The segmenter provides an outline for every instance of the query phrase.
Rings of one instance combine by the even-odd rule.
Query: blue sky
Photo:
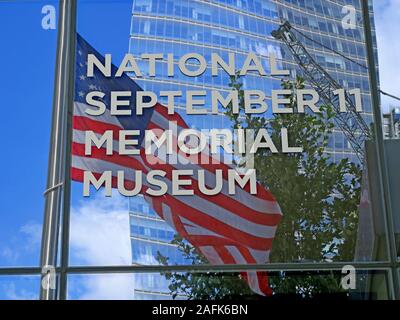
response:
[[[58,1],[16,1],[0,2],[0,37],[2,44],[0,55],[2,65],[0,81],[1,104],[4,116],[0,131],[2,139],[2,156],[0,160],[2,171],[0,181],[1,200],[0,205],[0,266],[33,266],[39,264],[39,249],[44,200],[42,195],[46,181],[56,42],[57,30],[42,30],[41,23],[42,16],[41,10],[44,5],[53,4],[57,9]],[[104,200],[94,208],[92,202],[81,203],[81,186],[73,184],[74,225],[79,226],[73,233],[72,253],[71,258],[73,263],[91,264],[100,262],[106,264],[120,264],[129,263],[129,245],[121,237],[117,239],[120,249],[113,252],[112,248],[107,247],[108,230],[120,235],[129,233],[128,229],[121,229],[121,224],[128,227],[126,202],[119,199],[111,203]],[[113,53],[113,61],[120,61],[124,53],[128,52],[128,46],[132,0],[119,1],[81,1],[78,12],[78,30],[95,48],[104,53]],[[400,68],[397,64],[400,49],[398,39],[400,28],[400,0],[376,0],[376,19],[377,25],[382,88],[400,96]],[[37,290],[37,282],[29,278],[4,278],[0,279],[0,298],[34,297]],[[114,283],[120,289],[122,283],[130,282],[123,278],[113,279],[108,278],[103,281],[89,279],[81,285],[74,283],[77,293],[91,286],[100,287]],[[96,226],[98,233],[103,237],[94,237],[87,225]],[[114,296],[119,297],[125,290],[118,289]],[[392,102],[385,98],[383,101],[385,106]],[[88,211],[97,215],[88,215]],[[108,256],[104,261],[102,256]]]
[[[28,254],[29,248],[17,252],[14,245],[22,246],[29,245],[20,241],[22,235],[25,243],[34,239],[27,239],[28,235],[34,237],[38,230],[23,230],[23,226],[29,222],[35,222],[40,223],[43,210],[42,193],[45,187],[45,174],[48,155],[49,132],[55,57],[56,32],[44,31],[41,27],[41,11],[42,5],[36,2],[20,4],[13,2],[2,3],[0,5],[0,38],[2,42],[2,47],[0,55],[2,63],[2,70],[0,80],[1,104],[7,118],[0,127],[5,153],[0,159],[3,170],[0,182],[1,197],[0,212],[0,265],[37,264],[37,258]]]
[[[380,69],[380,76],[381,86],[384,91],[388,92],[400,97],[400,69],[399,62],[400,44],[399,40],[400,26],[400,0],[374,0],[376,25],[377,32],[378,50]],[[389,105],[400,106],[400,102],[384,96],[382,96],[382,104],[383,110],[388,110]]]
[[[35,266],[39,265],[40,227],[42,222],[44,201],[43,194],[46,182],[53,86],[57,30],[44,30],[41,26],[42,15],[41,10],[44,5],[54,5],[58,10],[58,1],[47,1],[14,1],[0,2],[0,38],[3,44],[0,53],[2,64],[0,82],[0,89],[2,110],[6,110],[7,120],[2,123],[0,129],[3,139],[3,153],[0,162],[3,169],[0,181],[1,200],[0,205],[0,266]],[[132,7],[132,0],[120,1],[83,1],[79,4],[77,30],[100,51],[113,53],[117,61],[128,51],[130,22],[130,15]],[[18,281],[14,278],[0,277],[0,298],[21,296],[31,297],[30,291],[37,292],[35,281],[27,277],[25,281]],[[78,204],[81,197],[81,185],[73,185],[73,205]],[[75,262],[91,263],[77,252]]]

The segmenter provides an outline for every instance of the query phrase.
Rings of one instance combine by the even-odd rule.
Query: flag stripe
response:
[[[236,186],[236,193],[234,197],[230,196],[227,189],[227,178],[225,175],[223,186],[222,193],[229,197],[234,202],[234,205],[243,204],[248,208],[256,212],[261,212],[265,217],[267,212],[268,215],[280,215],[274,218],[274,224],[279,223],[281,212],[279,206],[276,201],[271,200],[271,197],[266,198],[251,194]],[[198,176],[197,171],[203,169],[192,163],[186,164],[162,164],[162,159],[158,158],[159,157],[153,159],[161,164],[153,164],[148,161],[153,156],[147,155],[142,157],[146,164],[154,169],[159,168],[157,169],[171,171],[173,167],[178,170],[189,169],[194,171],[194,181]],[[84,120],[79,117],[79,124],[74,125],[76,130],[74,132],[74,141],[84,143],[83,130],[88,130],[88,128],[93,128],[96,133],[101,134],[108,130],[114,130],[114,127],[105,128],[103,123],[97,122],[95,123],[91,121],[86,125]],[[205,181],[213,181],[213,183],[206,184],[211,188],[215,183],[215,170],[205,167]],[[114,145],[114,150],[118,153],[118,139]],[[118,136],[120,134],[115,133],[114,136]],[[260,185],[258,189],[259,191],[262,187]],[[78,133],[82,130],[82,134]],[[247,208],[239,208],[243,210]],[[254,216],[248,214],[246,216]],[[98,124],[100,124],[96,127],[93,127]],[[90,123],[92,127],[88,126]]]
[[[267,240],[273,237],[276,227],[258,225],[239,217],[234,217],[227,211],[222,208],[218,207],[210,202],[202,201],[197,196],[172,196],[169,194],[163,196],[163,200],[171,207],[178,210],[177,214],[184,217],[193,222],[211,230],[217,233],[219,232],[231,237],[240,243],[242,242],[256,249],[266,249],[261,245]],[[104,161],[99,159],[87,158],[75,155],[73,158],[73,167],[84,171],[90,168],[92,172],[102,172],[98,169],[104,167]],[[112,171],[115,178],[116,172],[125,170],[124,167],[111,163],[107,163],[108,170]],[[134,175],[128,173],[124,178],[130,182],[134,182]],[[243,230],[250,230],[244,228],[255,228],[250,233]],[[165,178],[163,181],[168,185],[168,181]],[[143,182],[143,187],[149,188]]]
[[[105,61],[103,57],[78,34],[77,45],[75,96],[73,123],[72,162],[71,174],[73,180],[83,182],[85,171],[89,171],[98,179],[104,171],[112,171],[112,187],[117,189],[118,183],[129,192],[138,186],[145,199],[159,216],[204,255],[211,264],[245,264],[266,263],[269,259],[273,239],[282,214],[276,199],[268,189],[257,183],[257,194],[251,194],[249,183],[243,188],[236,186],[236,194],[231,195],[227,186],[228,180],[228,170],[235,169],[224,153],[212,154],[208,141],[199,155],[188,155],[177,147],[177,138],[182,131],[190,128],[178,113],[168,114],[168,109],[159,103],[153,108],[146,108],[143,115],[136,115],[136,92],[142,89],[124,73],[121,78],[105,77],[95,68],[93,77],[85,77],[85,62],[89,53],[93,54],[101,61]],[[155,149],[153,154],[146,155],[144,148],[144,130],[152,130],[156,136],[169,129],[173,131],[172,155],[167,154],[165,146]],[[126,109],[132,113],[128,116],[112,116],[110,109],[110,92],[119,90],[129,90],[133,93]],[[272,294],[268,284],[268,278],[266,272],[249,271],[240,274],[254,292],[263,295]],[[141,185],[137,185],[140,171],[145,175],[154,170],[161,170],[166,173],[165,177],[157,176],[157,180],[164,182],[169,190],[166,194],[158,197],[147,194],[150,185],[143,175]],[[85,131],[93,131],[98,139],[108,130],[113,132],[112,155],[108,155],[105,147],[90,146],[91,155],[85,155]],[[121,130],[139,130],[138,146],[127,146],[126,150],[138,150],[138,155],[119,155],[119,139]],[[172,192],[173,170],[190,170],[194,174],[184,178],[190,181],[190,185],[182,187],[182,190],[193,190],[194,195],[188,196],[176,195]],[[105,112],[98,116],[88,115],[87,110],[97,111],[97,107],[89,106],[85,99],[86,93],[96,90],[106,93],[101,100],[106,106]],[[198,187],[199,179],[199,170],[204,170],[204,187],[211,189],[216,185],[216,178],[222,170],[223,186],[221,192],[211,196],[203,194]],[[117,171],[123,171],[124,181],[117,181]],[[112,64],[112,74],[118,69]],[[187,140],[188,147],[193,147],[193,143]]]
[[[221,206],[219,206],[214,202],[208,201],[195,194],[191,196],[186,196],[174,195],[174,197],[190,205],[190,206],[199,210],[206,210],[209,216],[213,217],[238,228],[244,228],[244,230],[252,230],[252,234],[259,236],[264,235],[267,237],[272,237],[275,232],[276,226],[270,226],[268,221],[263,225],[256,223],[237,215]],[[109,162],[108,166],[113,169],[113,175],[116,175],[116,170],[125,171],[128,169],[140,170],[145,174],[150,171],[146,166],[141,166],[141,163],[134,158],[130,158],[118,155],[115,155],[111,157],[106,155],[104,149],[92,148],[92,155],[86,160],[89,161],[96,159]],[[72,153],[77,156],[86,157],[84,153],[84,145],[75,143],[72,143]],[[168,186],[168,194],[171,195],[172,189],[172,182],[166,177],[158,177],[159,180],[165,182]],[[130,172],[128,176],[132,177],[134,172]],[[143,184],[148,184],[143,177]],[[267,220],[269,216],[265,215],[265,220]],[[217,196],[221,198],[221,194]]]

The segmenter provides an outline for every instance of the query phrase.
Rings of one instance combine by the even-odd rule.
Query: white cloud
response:
[[[8,266],[13,265],[27,265],[36,264],[39,258],[40,244],[41,238],[42,228],[41,224],[33,221],[31,221],[19,227],[19,230],[16,230],[14,236],[5,243],[0,243],[0,256],[2,259],[1,263]]]
[[[134,276],[131,274],[103,274],[101,275],[92,275],[88,276],[86,275],[75,278],[72,277],[69,281],[69,287],[73,291],[69,299],[92,300],[130,300],[134,299]]]
[[[374,0],[374,7],[376,24],[378,48],[380,72],[381,89],[385,91],[400,97],[400,66],[399,62],[400,46],[399,38],[400,30],[400,20],[399,16],[400,8],[400,0]],[[400,105],[400,102],[384,96],[382,96],[382,108],[386,111],[390,105]]]
[[[1,264],[5,264],[14,265],[17,263],[20,256],[18,250],[15,249],[8,246],[4,246],[0,251],[0,255],[2,259],[3,260]]]
[[[24,225],[20,228],[20,232],[24,235],[25,235],[25,239],[27,246],[28,250],[29,249],[35,250],[40,246],[42,233],[42,225],[38,223],[34,222],[30,222],[30,223]]]
[[[35,293],[23,288],[18,289],[15,283],[11,282],[12,283],[7,283],[0,285],[1,291],[5,293],[4,299],[13,300],[34,300],[38,298],[38,294],[37,292]]]
[[[81,201],[71,209],[70,248],[70,265],[128,265],[132,264],[128,203],[127,199],[115,193],[111,199],[106,197],[100,191],[94,197]],[[71,297],[82,299],[134,299],[134,274],[103,274],[101,275],[90,275],[70,276],[69,283]],[[39,251],[42,227],[38,222],[30,222],[20,227],[17,239],[18,243],[0,248],[0,256],[9,263],[17,264],[25,254]],[[37,293],[24,289],[17,288],[14,283],[0,284],[0,291],[6,294],[5,299],[32,299],[37,297]]]
[[[79,205],[71,209],[71,238],[70,242],[71,254],[71,264],[88,265],[128,265],[132,263],[130,236],[130,230],[128,204],[126,198],[115,195],[111,198],[104,197],[101,193],[97,193],[95,197],[89,200],[81,201]],[[78,276],[71,284],[71,289],[79,291],[79,299],[132,299],[134,294],[134,282],[133,275],[117,274],[119,275],[104,275]]]

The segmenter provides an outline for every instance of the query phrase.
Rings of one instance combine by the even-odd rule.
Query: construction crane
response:
[[[347,112],[341,112],[339,95],[334,93],[338,90],[343,89],[341,85],[334,79],[316,62],[296,36],[290,23],[286,20],[279,28],[271,33],[273,37],[285,43],[302,71],[305,80],[309,82],[320,96],[324,103],[332,106],[336,114],[334,119],[336,124],[341,130],[359,159],[362,163],[364,159],[365,145],[365,140],[371,137],[370,129],[358,111],[355,104],[346,90],[345,93],[345,101]]]

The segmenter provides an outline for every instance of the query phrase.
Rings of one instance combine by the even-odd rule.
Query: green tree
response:
[[[231,104],[224,113],[232,120],[232,129],[245,128],[256,130],[267,129],[275,145],[281,148],[281,128],[287,128],[289,135],[289,146],[302,146],[303,153],[273,153],[267,149],[259,149],[254,158],[255,167],[259,182],[268,187],[275,196],[283,212],[283,217],[278,227],[270,256],[270,262],[294,262],[351,261],[354,256],[360,192],[361,168],[345,158],[339,162],[333,162],[326,150],[328,139],[334,127],[333,121],[334,113],[331,106],[321,106],[321,113],[308,113],[278,114],[269,119],[263,116],[248,115],[244,113],[244,96],[239,75],[231,78],[231,87],[239,92],[239,114],[235,114]],[[188,273],[183,274],[168,273],[164,274],[171,282],[170,290],[174,294],[185,293],[191,298],[205,298],[216,299],[250,293],[248,288],[243,286],[239,275],[229,275],[225,278],[219,274],[210,274],[206,277],[200,274]],[[306,273],[296,277],[283,272],[270,278],[270,284],[275,293],[295,293],[302,297],[312,297],[317,293],[339,292],[339,278],[332,273],[322,273],[318,274]],[[192,247],[178,237],[174,241],[182,252],[193,264],[206,262],[204,258]],[[282,81],[282,88],[291,90],[290,107],[297,109],[296,90],[304,88],[304,80],[298,76],[295,81]],[[159,255],[158,260],[164,264],[168,264],[168,259]]]
[[[228,297],[231,299],[238,298],[242,299],[251,296],[255,297],[247,284],[242,278],[240,274],[234,273],[228,273],[208,272],[204,273],[190,272],[178,273],[180,272],[167,272],[163,274],[170,283],[169,288],[173,298],[181,295],[194,300],[217,300],[224,299]],[[178,235],[175,236],[171,243],[178,246],[179,250],[185,258],[188,264],[196,265],[209,263],[201,253],[200,253],[192,246]],[[164,265],[168,265],[168,258],[162,255],[158,251],[157,259],[160,264]]]

